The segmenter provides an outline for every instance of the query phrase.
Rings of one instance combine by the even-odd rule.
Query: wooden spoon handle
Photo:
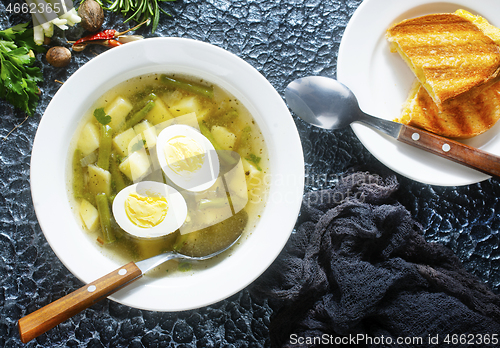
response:
[[[500,176],[500,157],[491,154],[476,148],[437,135],[411,126],[404,125],[403,124],[397,140],[425,150],[482,172],[491,175]]]
[[[18,325],[21,341],[25,343],[49,330],[100,300],[105,298],[129,283],[139,278],[142,274],[141,270],[132,262],[116,270],[49,304],[18,320]]]

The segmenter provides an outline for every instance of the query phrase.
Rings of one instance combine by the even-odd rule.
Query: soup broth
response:
[[[227,244],[241,232],[247,236],[256,224],[265,205],[268,188],[269,159],[263,135],[249,111],[236,99],[225,90],[198,78],[182,75],[149,74],[125,81],[103,95],[83,118],[74,138],[70,152],[70,195],[77,218],[86,234],[110,257],[117,257],[122,261],[136,261],[170,250],[175,250],[192,255],[208,254]],[[149,238],[136,237],[125,231],[114,216],[112,207],[117,194],[126,187],[146,180],[162,182],[176,188],[187,201],[187,216],[178,230],[163,237]],[[201,191],[190,191],[173,182],[159,164],[157,157],[158,151],[162,151],[164,144],[157,144],[160,132],[174,125],[181,125],[201,134],[207,139],[217,154],[219,175],[213,185]],[[170,167],[197,171],[201,166],[199,156],[204,156],[188,137],[180,134],[174,139],[183,138],[170,153],[179,161]],[[148,214],[155,208],[151,205],[136,214]],[[161,202],[158,206],[173,209],[177,208]],[[136,207],[141,198],[135,197]]]

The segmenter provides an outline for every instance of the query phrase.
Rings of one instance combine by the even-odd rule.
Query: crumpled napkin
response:
[[[406,208],[392,197],[399,187],[395,176],[384,177],[364,172],[356,172],[341,178],[336,186],[331,189],[308,193],[304,197],[299,226],[279,258],[259,280],[254,288],[255,294],[268,297],[277,310],[271,319],[270,329],[272,347],[309,347],[322,344],[335,345],[356,344],[362,346],[434,346],[458,346],[468,338],[477,343],[493,339],[500,340],[500,297],[489,290],[488,286],[466,271],[451,250],[440,244],[426,242],[420,225],[413,220]]]

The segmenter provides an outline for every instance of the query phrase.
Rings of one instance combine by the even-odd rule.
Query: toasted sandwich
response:
[[[491,39],[498,45],[500,46],[500,29],[492,25],[484,18],[478,15],[474,15],[469,12],[462,9],[458,9],[460,10],[455,11],[455,14],[471,22],[487,36]]]
[[[406,62],[438,108],[446,101],[495,78],[500,73],[500,45],[500,30],[491,25],[482,17],[473,15],[462,9],[454,13],[448,13],[432,14],[405,20],[390,27],[387,32],[386,36],[391,45],[391,51],[397,51]]]
[[[401,117],[395,121],[427,130],[436,134],[452,138],[469,138],[480,134],[491,128],[500,118],[500,77],[483,85],[475,87],[468,91],[454,98],[444,101],[439,109],[425,88],[416,80],[407,100],[403,106]]]

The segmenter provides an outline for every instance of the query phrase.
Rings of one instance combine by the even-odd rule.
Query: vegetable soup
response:
[[[110,257],[118,257],[120,261],[137,261],[171,249],[195,256],[208,255],[228,245],[241,234],[248,235],[257,223],[265,205],[269,187],[269,158],[262,133],[248,110],[234,97],[220,87],[194,77],[175,74],[149,74],[125,81],[103,95],[87,113],[74,136],[70,152],[70,196],[76,216],[86,234]],[[176,263],[174,269],[185,265]]]

